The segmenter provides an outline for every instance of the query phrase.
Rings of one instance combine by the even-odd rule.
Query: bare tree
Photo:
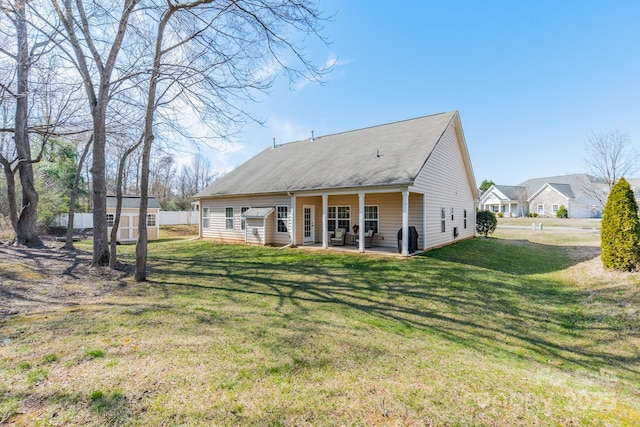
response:
[[[616,129],[606,133],[597,133],[593,132],[587,141],[586,148],[585,165],[588,173],[596,179],[586,184],[584,190],[591,196],[604,205],[614,184],[622,177],[629,177],[637,172],[639,164],[638,151],[632,146],[629,135]]]
[[[116,269],[117,265],[117,235],[121,217],[123,190],[123,181],[124,173],[127,163],[127,158],[140,147],[143,141],[143,134],[137,141],[124,151],[118,163],[118,168],[116,186],[116,210],[114,216],[114,220],[110,237],[110,254],[109,267],[112,269]]]
[[[141,174],[141,194],[139,235],[136,247],[136,269],[134,278],[137,282],[146,280],[147,249],[147,214],[151,149],[154,139],[154,121],[157,110],[180,101],[185,105],[193,107],[193,111],[202,111],[201,117],[212,116],[225,127],[239,122],[247,114],[238,108],[238,98],[244,96],[250,98],[252,90],[264,90],[272,84],[273,77],[257,71],[267,63],[276,62],[291,78],[304,77],[317,80],[323,72],[303,55],[303,50],[290,41],[291,33],[301,33],[320,36],[322,18],[314,2],[297,2],[268,0],[234,1],[195,0],[183,3],[169,1],[155,5],[158,12],[152,65],[149,73]],[[292,56],[296,65],[289,65]]]
[[[77,164],[73,185],[70,197],[66,236],[64,249],[70,250],[74,250],[73,238],[74,228],[75,207],[79,190],[79,186],[81,179],[81,172],[93,141],[93,136],[91,135],[85,144],[82,152]]]
[[[15,100],[14,143],[17,156],[16,162],[19,173],[22,192],[22,202],[20,211],[17,215],[13,211],[18,206],[13,206],[11,217],[16,236],[14,244],[33,246],[43,246],[37,232],[37,217],[38,195],[35,189],[35,180],[33,171],[28,119],[29,99],[29,71],[35,55],[34,51],[38,48],[39,43],[29,44],[27,17],[27,0],[16,0],[12,8],[2,4],[2,11],[15,27],[16,49],[14,54],[3,48],[3,53],[15,59],[16,69],[15,75],[16,85],[14,94]],[[15,199],[15,187],[13,187],[13,176],[16,170],[11,167],[11,162],[3,157],[1,161],[4,167],[9,188],[9,180],[12,194],[8,197]]]
[[[525,207],[528,207],[528,200],[529,196],[526,187],[522,186],[516,186],[513,193],[520,209],[520,216],[526,216]]]
[[[175,169],[173,157],[169,155],[165,155],[153,161],[150,173],[150,194],[156,197],[163,208],[163,209],[171,198],[173,190],[173,184],[175,172]]]
[[[86,6],[82,0],[52,0],[58,18],[63,26],[69,48],[63,50],[75,66],[82,80],[86,93],[93,124],[93,152],[91,169],[93,198],[93,225],[94,229],[92,266],[109,265],[109,251],[107,231],[106,202],[105,154],[106,138],[106,120],[108,107],[112,92],[113,77],[130,18],[140,0],[124,0],[121,10],[117,10],[114,2],[103,5],[99,2],[88,2]]]

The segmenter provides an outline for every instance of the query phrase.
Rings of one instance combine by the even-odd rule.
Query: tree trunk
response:
[[[16,191],[15,180],[15,171],[11,169],[11,165],[4,157],[0,156],[5,174],[6,181],[7,185],[7,194],[9,206],[10,218],[13,230],[14,230],[14,241],[16,240],[15,235],[15,231],[17,228],[18,217],[17,212]]]
[[[116,269],[117,263],[117,234],[121,215],[124,171],[126,167],[126,162],[129,155],[139,147],[143,140],[143,136],[141,136],[137,143],[125,151],[120,160],[118,167],[116,187],[117,196],[116,211],[114,218],[114,222],[111,233],[110,240],[110,254],[109,267],[112,269]]]
[[[28,128],[28,110],[29,68],[30,64],[26,16],[26,2],[22,0],[16,0],[16,16],[15,21],[18,50],[17,55],[16,77],[17,81],[17,91],[14,140],[19,161],[18,169],[22,188],[22,206],[15,229],[16,235],[15,245],[42,246],[42,242],[38,236],[37,229],[37,218],[38,196],[35,187]]]
[[[152,130],[153,113],[144,120],[151,123],[145,124],[145,130],[143,152],[142,160],[140,196],[139,222],[138,231],[139,233],[136,245],[136,266],[134,278],[136,282],[146,281],[147,253],[148,236],[147,225],[148,198],[149,180],[149,169],[151,148],[154,137]],[[155,87],[152,92],[155,100]]]
[[[136,267],[134,277],[135,282],[146,281],[147,255],[147,245],[148,241],[147,224],[148,197],[149,183],[150,157],[152,144],[154,139],[153,127],[155,108],[156,110],[156,95],[158,80],[160,73],[160,63],[162,56],[162,47],[164,31],[168,22],[176,9],[171,7],[163,15],[159,23],[155,46],[152,72],[150,77],[145,114],[144,135],[141,174],[139,221],[139,234],[136,246]]]
[[[94,267],[101,266],[105,266],[109,264],[109,252],[106,207],[106,187],[105,164],[105,155],[106,137],[105,133],[106,111],[106,93],[101,91],[101,96],[103,103],[99,102],[93,113],[94,142],[93,147],[93,159],[91,171],[92,176],[93,198],[93,257],[91,265]]]
[[[69,210],[66,237],[64,249],[69,250],[74,250],[73,237],[75,208],[78,192],[79,183],[83,165],[93,140],[93,135],[92,135],[84,148],[77,165],[71,194],[69,204]]]

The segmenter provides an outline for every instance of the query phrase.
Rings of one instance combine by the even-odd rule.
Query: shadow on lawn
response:
[[[323,310],[341,310],[341,314],[365,325],[393,333],[411,335],[418,331],[434,332],[449,340],[470,348],[545,362],[550,361],[568,363],[593,370],[614,366],[636,379],[640,355],[625,348],[625,337],[613,322],[592,322],[582,303],[585,297],[584,292],[547,277],[527,276],[561,270],[575,264],[566,252],[574,248],[548,246],[519,241],[511,242],[496,240],[488,244],[480,238],[431,252],[426,256],[404,261],[347,255],[303,253],[292,250],[277,253],[236,247],[218,248],[210,246],[211,251],[192,258],[153,260],[150,277],[165,277],[156,283],[168,297],[175,293],[213,291],[215,295],[240,304],[247,303],[246,295],[257,296],[262,301],[272,301],[278,312],[298,311],[297,319],[313,318],[312,313]],[[608,341],[606,348],[599,344]]]

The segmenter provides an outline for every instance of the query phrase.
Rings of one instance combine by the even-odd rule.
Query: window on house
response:
[[[463,226],[465,230],[467,227],[467,211],[465,208],[463,211]]]
[[[115,215],[113,214],[107,214],[107,226],[109,227],[113,227],[114,225]]]
[[[445,208],[441,208],[441,232],[445,232],[446,230],[446,219]]]
[[[202,209],[202,227],[205,228],[210,228],[210,208],[206,207]]]
[[[369,230],[374,230],[375,233],[378,233],[379,227],[378,229],[379,223],[378,206],[364,206],[364,220],[365,232]]]
[[[454,221],[454,208],[451,208],[451,220]]]
[[[537,209],[536,211],[538,215],[544,215],[544,204],[539,204],[537,205]]]
[[[246,218],[242,217],[241,218],[241,229],[244,230],[246,229]],[[247,211],[250,207],[241,207],[241,214],[242,214]]]
[[[557,212],[559,208],[559,204],[552,204],[552,214],[555,215],[556,215]]]
[[[278,206],[277,209],[276,221],[277,223],[277,232],[284,233],[288,232],[288,206]]]
[[[147,214],[147,227],[155,227],[156,225],[156,214]]]
[[[232,207],[226,207],[225,210],[225,228],[228,229],[233,229],[234,227],[234,208]]]
[[[333,232],[337,228],[343,228],[348,231],[350,231],[350,206],[328,206],[328,225],[329,231]]]

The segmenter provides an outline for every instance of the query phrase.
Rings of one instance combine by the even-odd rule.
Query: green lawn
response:
[[[314,425],[498,425],[640,425],[640,329],[638,279],[636,275],[601,272],[592,251],[580,251],[593,243],[594,236],[566,237],[526,231],[506,231],[495,238],[469,240],[407,260],[388,258],[215,244],[198,240],[167,239],[150,245],[150,283],[128,283],[112,295],[89,305],[80,305],[39,315],[15,317],[0,324],[0,422],[18,425]],[[125,261],[132,263],[133,246],[119,247]]]

